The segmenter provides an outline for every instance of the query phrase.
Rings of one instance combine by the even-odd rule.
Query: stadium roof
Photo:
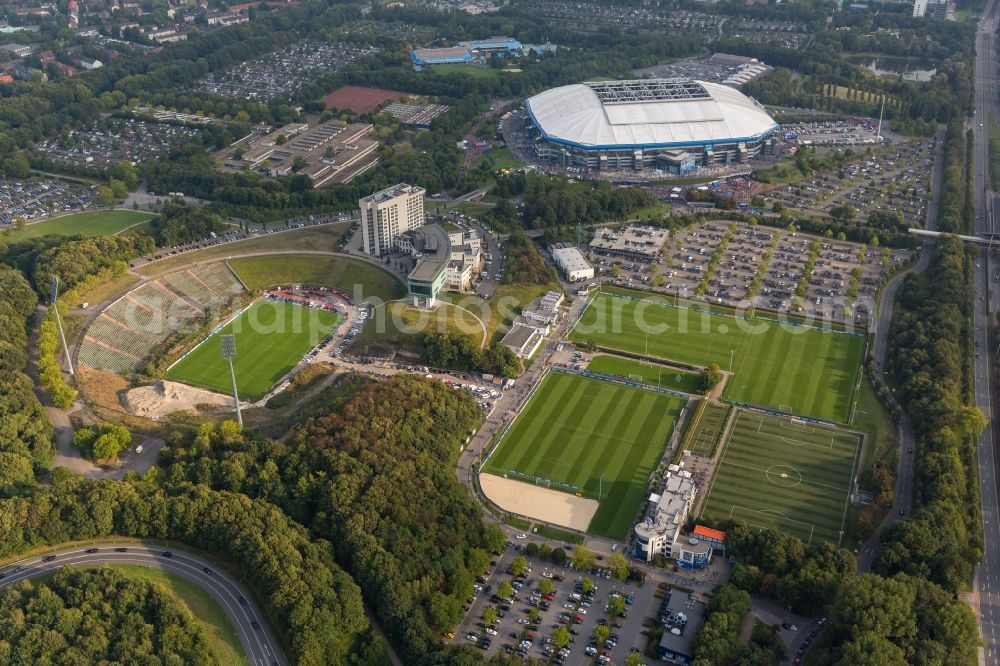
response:
[[[718,84],[682,79],[650,79],[568,85],[543,92],[527,100],[526,108],[533,121],[547,140],[588,149],[612,149],[698,146],[715,143],[756,140],[775,130],[777,125],[760,104],[732,88]]]

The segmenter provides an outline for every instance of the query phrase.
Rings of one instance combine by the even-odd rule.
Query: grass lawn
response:
[[[451,64],[434,65],[430,67],[431,71],[441,75],[457,74],[461,74],[478,78],[496,78],[499,74],[501,70],[480,66],[455,63]]]
[[[220,663],[230,665],[247,665],[248,661],[231,622],[217,602],[199,586],[185,579],[163,571],[142,566],[114,564],[102,566],[119,572],[131,578],[146,580],[163,586],[181,606],[186,606],[205,629],[211,651]]]
[[[721,436],[730,407],[726,405],[711,403],[705,403],[697,423],[693,424],[690,436],[684,443],[684,448],[697,455],[708,457],[712,456]]]
[[[865,343],[864,335],[848,334],[773,322],[765,319],[749,320],[667,304],[664,298],[642,301],[603,294],[597,295],[574,327],[570,337],[576,340],[593,342],[605,347],[698,365],[718,364],[724,370],[732,369],[735,374],[727,382],[724,397],[730,400],[776,408],[783,411],[841,422],[848,418]]]
[[[306,283],[323,285],[339,289],[349,294],[358,302],[373,296],[385,301],[401,297],[405,292],[399,280],[389,272],[367,262],[344,257],[316,255],[274,255],[233,259],[228,263],[250,290],[257,290],[281,284]]]
[[[577,533],[566,531],[546,525],[540,524],[533,531],[540,536],[567,544],[582,544],[584,540],[583,536]]]
[[[776,417],[740,411],[708,491],[703,517],[716,521],[732,518],[742,518],[758,528],[772,527],[797,536],[807,543],[820,540],[839,544],[841,530],[845,529],[845,520],[860,441],[857,433],[795,421],[786,417]]]
[[[192,263],[243,255],[251,253],[285,250],[314,250],[335,251],[341,239],[351,226],[349,222],[319,225],[275,233],[222,244],[170,257],[138,268],[137,272],[149,276],[162,274],[188,265]]]
[[[657,203],[658,204],[640,209],[631,215],[630,217],[641,221],[656,218],[660,218],[669,214],[672,207],[670,203],[664,202]]]
[[[274,301],[266,300],[254,304],[233,321],[211,336],[168,370],[165,378],[228,394],[232,390],[228,363],[221,355],[219,334],[234,333],[237,356],[233,363],[240,397],[255,400],[263,396],[290,370],[298,364],[304,354],[321,340],[338,321],[339,315],[327,311]]]
[[[127,210],[103,210],[71,214],[25,225],[22,229],[5,233],[2,238],[6,242],[15,242],[48,235],[70,235],[81,234],[85,236],[114,235],[131,226],[138,225],[151,219],[155,215],[151,213]]]
[[[478,202],[460,202],[446,206],[448,210],[456,211],[465,215],[480,219],[488,212],[492,210],[492,206]]]
[[[674,368],[608,355],[599,355],[594,357],[588,365],[586,369],[599,373],[624,377],[654,386],[673,389],[689,393],[696,393],[700,379],[699,375]]]
[[[860,469],[870,469],[877,461],[895,469],[898,443],[897,429],[893,420],[876,396],[869,382],[864,379],[857,397],[858,405],[851,427],[866,433],[867,441]]]
[[[512,478],[541,477],[552,481],[552,488],[600,500],[600,505],[587,531],[611,538],[624,538],[634,519],[637,507],[645,495],[651,473],[659,461],[685,401],[664,394],[565,373],[551,372],[545,378],[484,466],[483,471]]]
[[[509,148],[504,147],[489,151],[478,156],[473,163],[473,167],[484,164],[492,170],[508,169],[523,166],[523,162],[512,155]]]

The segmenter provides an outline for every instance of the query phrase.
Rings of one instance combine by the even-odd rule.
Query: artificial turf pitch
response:
[[[638,505],[645,495],[651,473],[660,459],[685,400],[660,393],[560,372],[549,372],[485,464],[482,471],[545,486],[599,500],[600,504],[588,528],[589,532],[615,539],[624,538],[633,521]]]
[[[166,375],[167,379],[229,394],[232,389],[228,363],[221,355],[220,334],[234,333],[237,355],[233,363],[238,389],[241,397],[254,400],[263,396],[317,344],[338,322],[340,315],[324,310],[265,299],[254,304],[225,326],[211,335],[199,346],[169,369]]]
[[[856,433],[787,418],[742,411],[737,416],[733,429],[716,469],[702,513],[703,517],[716,521],[732,518],[744,519],[756,528],[771,527],[797,536],[807,543],[820,540],[838,544],[845,520],[861,437]]]
[[[782,411],[839,422],[847,422],[865,345],[865,335],[830,331],[761,319],[749,320],[667,304],[663,299],[643,301],[603,294],[597,294],[571,332],[571,339],[593,342],[603,347],[704,366],[715,362],[724,370],[732,369],[735,375],[728,379],[723,397],[729,400],[778,409]]]
[[[685,441],[685,448],[697,455],[708,457],[712,456],[723,429],[730,407],[726,405],[707,403],[697,423],[693,425],[695,429],[692,433],[690,439]]]

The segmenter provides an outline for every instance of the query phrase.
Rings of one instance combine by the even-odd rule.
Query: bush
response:
[[[128,429],[118,424],[105,423],[100,425],[90,426],[79,429],[73,434],[72,445],[80,451],[84,458],[94,460],[111,460],[117,458],[120,452],[127,449],[131,446],[132,436]]]

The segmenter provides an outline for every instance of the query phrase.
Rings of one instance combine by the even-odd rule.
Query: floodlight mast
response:
[[[71,376],[75,376],[72,360],[69,352],[62,325],[57,303],[58,291],[58,278],[53,276],[51,280],[51,289],[50,302],[55,314],[58,331],[61,339],[68,371]]]
[[[233,334],[220,335],[221,348],[222,356],[228,361],[230,372],[233,390],[237,420],[240,427],[242,430],[243,424],[237,387],[233,365],[233,360],[236,356],[235,338]]]

